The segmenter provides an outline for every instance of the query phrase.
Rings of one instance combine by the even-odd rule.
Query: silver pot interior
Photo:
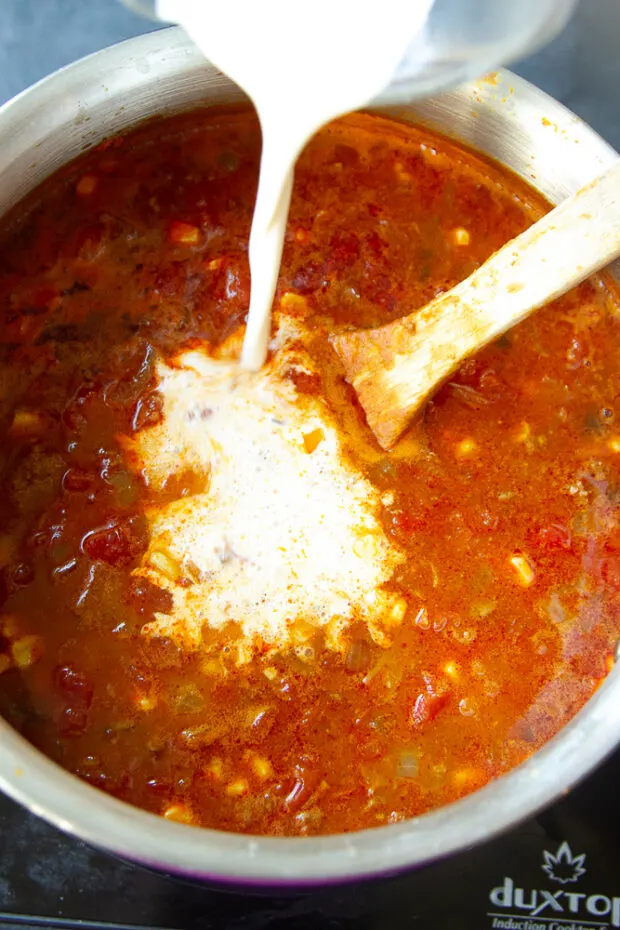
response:
[[[229,882],[296,886],[353,879],[417,866],[483,841],[535,812],[592,770],[614,747],[620,737],[620,671],[616,668],[586,707],[546,747],[515,770],[466,799],[410,821],[345,836],[287,839],[233,835],[175,824],[122,803],[89,786],[50,762],[0,720],[0,786],[11,796],[62,829],[111,852],[164,870]],[[0,110],[0,214],[7,211],[53,171],[104,138],[123,131],[149,117],[186,110],[201,104],[227,104],[245,99],[242,93],[204,60],[179,29],[167,29],[118,45],[68,67],[12,100]],[[506,71],[413,106],[383,109],[382,113],[429,126],[501,161],[555,203],[591,179],[614,160],[616,153],[579,119],[543,93]]]

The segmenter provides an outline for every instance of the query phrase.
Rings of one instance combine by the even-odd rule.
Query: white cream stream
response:
[[[306,322],[279,312],[271,360],[264,366],[271,333],[271,311],[279,272],[296,158],[310,137],[329,120],[368,103],[388,85],[412,37],[423,27],[434,0],[314,0],[306,5],[292,0],[158,0],[159,16],[181,23],[205,54],[247,92],[257,108],[264,137],[258,192],[250,239],[251,298],[242,356],[243,372],[236,361],[217,359],[198,349],[157,368],[164,406],[162,423],[125,440],[128,457],[161,501],[149,509],[150,548],[137,572],[171,594],[171,609],[144,627],[145,635],[171,636],[188,649],[205,648],[204,627],[231,635],[238,662],[248,661],[254,654],[294,648],[306,655],[312,635],[320,628],[329,649],[343,649],[345,628],[356,619],[366,623],[375,642],[387,645],[391,628],[402,621],[407,604],[386,586],[404,556],[382,530],[380,494],[348,458],[330,408],[320,396],[299,394],[289,376],[292,369],[318,375],[311,357],[300,347],[310,336]],[[165,491],[176,482],[180,489],[190,474],[189,486],[170,501]]]
[[[279,271],[296,159],[310,137],[330,120],[368,104],[389,84],[409,44],[424,26],[435,0],[313,0],[307,3],[289,0],[157,0],[157,13],[164,20],[180,23],[206,56],[244,90],[256,106],[264,136],[259,183],[249,247],[251,294],[246,333],[241,360],[244,367],[258,371],[265,361],[270,333],[271,309]]]

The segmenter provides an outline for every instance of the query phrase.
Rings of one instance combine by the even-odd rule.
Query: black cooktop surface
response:
[[[579,930],[620,926],[620,755],[619,751],[598,772],[553,807],[498,839],[426,868],[386,880],[315,891],[301,895],[251,896],[190,884],[129,865],[67,837],[0,795],[0,928],[78,927],[144,927],[174,930],[254,930],[290,927],[296,930],[408,930],[487,930]]]

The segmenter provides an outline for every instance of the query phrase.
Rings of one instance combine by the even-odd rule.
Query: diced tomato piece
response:
[[[126,596],[127,601],[132,608],[140,617],[151,616],[157,612],[168,614],[172,611],[172,597],[170,593],[143,578],[133,579]]]
[[[78,468],[70,468],[64,475],[62,481],[62,486],[64,490],[73,493],[87,493],[93,489],[95,481],[95,477],[91,474]]]
[[[163,400],[162,396],[159,392],[154,391],[138,400],[134,412],[132,425],[134,430],[138,431],[148,427],[156,426],[161,420],[163,412]]]
[[[329,257],[327,263],[327,268],[328,272],[336,272],[341,271],[353,265],[360,255],[360,245],[358,237],[355,233],[340,230],[334,234],[331,240]]]
[[[286,792],[284,804],[288,813],[293,814],[298,812],[309,801],[319,782],[319,773],[306,766],[297,766],[295,770],[295,775],[285,783],[284,787]]]
[[[82,735],[87,728],[88,722],[88,713],[86,708],[78,707],[66,706],[62,714],[58,726],[59,732],[61,736],[75,736]]]
[[[80,695],[82,702],[90,705],[93,694],[93,690],[92,686],[83,672],[76,670],[72,665],[58,666],[54,672],[54,680],[56,687],[66,695]]]
[[[540,549],[547,551],[554,551],[563,550],[568,551],[572,549],[572,536],[569,528],[561,524],[551,524],[551,525],[537,528],[532,535],[532,545]]]
[[[323,282],[325,267],[323,263],[312,260],[305,265],[297,269],[291,280],[291,286],[293,290],[301,294],[308,294],[319,289]]]
[[[87,382],[83,382],[79,387],[65,408],[62,415],[63,421],[68,428],[72,430],[79,430],[85,425],[89,418],[88,413],[90,405],[97,399],[97,388],[94,384]]]
[[[389,312],[393,311],[396,303],[396,296],[393,290],[393,279],[387,274],[377,274],[375,269],[370,264],[363,289],[363,295],[373,303],[381,306]]]
[[[340,164],[349,168],[352,168],[359,164],[360,157],[358,151],[352,146],[344,144],[338,144],[334,147],[333,158],[334,164]]]
[[[124,523],[116,523],[110,526],[88,533],[82,540],[82,549],[90,559],[106,563],[113,566],[124,566],[130,564],[142,550],[140,535],[131,520]]]
[[[125,137],[121,135],[121,136],[112,137],[104,140],[97,145],[93,151],[98,152],[104,151],[110,148],[117,148],[123,145]]]
[[[32,306],[38,309],[45,309],[58,295],[58,289],[50,286],[45,286],[38,289],[31,295],[30,302]]]
[[[180,262],[173,262],[158,270],[154,278],[154,292],[164,297],[169,297],[174,296],[180,292],[185,285],[184,263]]]
[[[411,714],[411,720],[414,726],[419,727],[434,720],[437,716],[446,706],[450,698],[449,691],[438,692],[429,678],[425,691],[419,693],[414,702]]]
[[[392,530],[394,537],[398,540],[405,542],[414,534],[422,530],[428,523],[428,516],[422,511],[415,513],[404,510],[398,510],[391,515]]]
[[[53,677],[54,684],[62,696],[64,704],[58,723],[59,732],[63,736],[75,736],[80,735],[86,730],[88,722],[88,712],[92,703],[94,689],[85,674],[69,665],[56,667]]]
[[[411,721],[415,727],[419,727],[426,723],[430,723],[444,708],[448,702],[449,698],[449,694],[433,694],[423,691],[416,697],[411,714]]]
[[[379,258],[382,256],[387,244],[377,233],[373,231],[365,237],[365,244],[367,248],[373,256],[375,258]]]
[[[249,301],[250,285],[249,265],[246,256],[240,252],[225,257],[221,265],[213,273],[211,284],[211,295],[218,302],[226,302],[229,309],[233,301],[237,305],[246,309]]]

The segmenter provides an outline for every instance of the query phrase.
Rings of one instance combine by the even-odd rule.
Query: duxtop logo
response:
[[[573,887],[586,872],[585,864],[586,854],[574,855],[568,843],[562,841],[555,854],[544,849],[541,868],[549,880],[571,888],[551,889],[547,888],[527,889],[518,886],[512,877],[504,877],[503,883],[491,890],[489,900],[494,909],[486,914],[492,921],[493,930],[584,930],[620,928],[620,898],[578,891]]]
[[[544,862],[541,869],[548,875],[551,880],[564,884],[575,882],[585,874],[584,862],[585,864],[585,854],[573,857],[571,849],[567,842],[563,842],[560,846],[555,856],[544,849],[543,856]]]

